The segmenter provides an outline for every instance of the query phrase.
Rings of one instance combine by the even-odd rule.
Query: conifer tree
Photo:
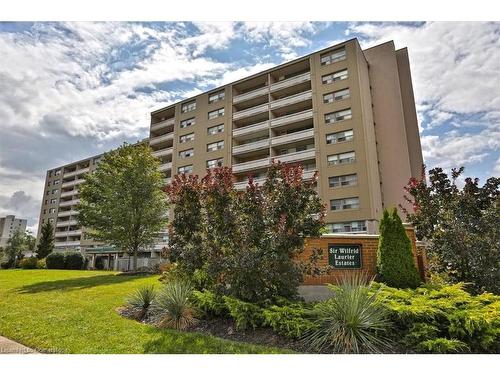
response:
[[[53,250],[54,246],[54,242],[53,227],[51,223],[47,222],[42,226],[41,231],[41,235],[40,240],[37,247],[36,256],[38,259],[42,259],[48,256]]]

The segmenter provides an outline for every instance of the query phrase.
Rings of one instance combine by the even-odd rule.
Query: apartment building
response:
[[[7,216],[0,218],[0,247],[4,248],[8,245],[8,241],[16,231],[20,231],[23,233],[26,231],[27,219],[19,219],[12,215],[7,215]]]
[[[347,41],[155,111],[151,113],[150,145],[154,153],[160,160],[166,183],[175,175],[181,173],[205,174],[207,169],[219,165],[232,167],[236,189],[244,189],[249,173],[260,183],[265,179],[266,171],[273,160],[288,163],[300,163],[304,168],[304,178],[311,178],[315,172],[319,172],[318,191],[327,208],[326,222],[330,233],[376,233],[383,208],[404,206],[403,189],[410,177],[420,177],[423,163],[407,49],[396,50],[392,41],[364,50],[355,38]]]

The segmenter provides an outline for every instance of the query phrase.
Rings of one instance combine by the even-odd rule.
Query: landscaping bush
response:
[[[155,315],[157,315],[157,325],[161,327],[178,329],[180,330],[188,328],[196,322],[194,315],[194,309],[190,301],[193,290],[191,284],[183,280],[172,280],[165,284],[163,288],[158,294],[152,306]]]
[[[70,270],[80,270],[83,268],[84,262],[84,257],[79,253],[75,252],[73,253],[69,253],[65,254],[64,259],[64,268]]]
[[[19,263],[19,266],[23,269],[36,269],[37,267],[37,258],[35,257],[28,257],[30,258],[26,258],[22,259]]]
[[[263,310],[264,325],[272,328],[277,333],[286,337],[296,339],[301,337],[308,331],[310,331],[318,327],[315,323],[309,319],[311,312],[307,309],[297,303],[296,305],[278,306],[275,305]]]
[[[136,310],[136,318],[142,320],[148,311],[155,299],[157,294],[155,289],[153,285],[149,285],[138,288],[132,295],[130,295],[127,300],[127,303],[131,308]]]
[[[330,286],[333,293],[332,297],[325,301],[319,303],[313,308],[314,320],[318,327],[307,333],[304,340],[312,350],[322,352],[327,350],[337,353],[359,353],[363,352],[376,353],[391,346],[390,340],[385,335],[390,325],[387,312],[377,301],[377,292],[372,292],[367,281],[362,275],[355,274],[343,278],[338,286]]]
[[[51,252],[46,258],[46,265],[48,269],[64,269],[65,267],[65,259],[64,254],[56,252]]]
[[[411,242],[407,235],[404,227],[395,207],[391,215],[387,210],[385,210],[379,227],[380,235],[377,257],[377,271],[379,279],[390,286],[401,288],[415,288],[421,283],[419,275],[415,265],[412,249]]]
[[[197,290],[193,292],[192,299],[193,303],[196,308],[197,312],[200,317],[218,317],[226,315],[228,311],[223,299],[222,296],[218,295],[211,291],[207,290],[199,291]]]
[[[240,330],[244,330],[250,327],[254,329],[262,324],[264,319],[262,313],[262,308],[256,304],[242,301],[232,297],[224,296],[223,298],[230,315],[234,320],[236,324],[236,329]]]
[[[7,269],[11,268],[14,264],[14,261],[8,260],[6,261],[4,261],[0,263],[0,268],[3,269]]]
[[[39,269],[43,269],[47,268],[46,263],[46,259],[44,258],[37,261],[37,268]]]
[[[377,299],[390,314],[390,319],[394,322],[393,337],[409,351],[442,353],[446,352],[469,351],[476,353],[496,353],[500,351],[500,297],[489,293],[473,296],[466,292],[463,284],[445,285],[425,285],[415,290],[401,290],[374,283],[374,287],[378,290]]]

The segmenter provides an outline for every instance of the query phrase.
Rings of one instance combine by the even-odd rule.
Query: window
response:
[[[325,84],[329,84],[338,81],[343,80],[348,78],[348,69],[344,69],[330,74],[324,75],[322,77],[322,83]]]
[[[224,108],[220,108],[220,109],[215,110],[208,113],[208,119],[212,119],[217,118],[223,116],[224,116]]]
[[[58,179],[56,180],[54,180],[53,185],[58,185],[60,182],[60,180]]]
[[[187,103],[183,103],[181,106],[181,112],[184,113],[192,111],[196,109],[196,100],[188,102]]]
[[[352,112],[350,108],[344,110],[328,113],[324,115],[325,121],[325,123],[332,123],[344,120],[347,120],[352,118]]]
[[[359,207],[359,198],[357,197],[354,197],[350,198],[336,199],[330,200],[330,207],[332,211],[344,210],[353,209],[358,209]]]
[[[55,213],[56,209],[54,208],[50,208],[49,210],[49,214]]]
[[[54,175],[56,176],[61,174],[61,169],[59,169],[55,171]]]
[[[46,209],[44,209],[43,212],[43,214],[46,214]]]
[[[50,200],[50,204],[54,204],[57,203],[57,199],[54,198]]]
[[[185,128],[190,126],[195,125],[196,121],[195,122],[195,117],[187,119],[181,121],[180,124],[180,128]]]
[[[220,166],[222,166],[223,160],[223,158],[220,158],[216,159],[208,160],[206,163],[207,168],[210,169]]]
[[[225,96],[225,92],[226,91],[222,90],[221,91],[210,94],[209,95],[209,100],[208,98],[209,104],[214,103],[219,101],[224,100]]]
[[[346,99],[350,97],[350,93],[349,88],[341,90],[326,94],[323,95],[323,99],[324,103],[332,103],[332,102],[341,100]]]
[[[192,148],[190,149],[184,150],[179,152],[179,157],[181,158],[185,158],[190,157],[194,155],[194,149]]]
[[[101,157],[97,157],[93,159],[93,164],[97,164],[101,161]]]
[[[183,135],[179,137],[179,143],[183,143],[194,140],[194,133],[188,133],[190,134]]]
[[[45,200],[45,205],[49,204],[48,203],[48,200]]]
[[[179,174],[188,173],[192,173],[193,169],[193,165],[187,165],[178,168],[178,172]]]
[[[331,133],[326,135],[326,143],[329,144],[334,144],[353,140],[353,130],[348,130],[339,132],[333,133]]]
[[[50,218],[47,220],[51,223],[54,223],[54,218]]]
[[[56,194],[60,191],[57,189],[53,189],[52,192],[52,194]]]
[[[352,152],[342,153],[341,154],[329,155],[327,158],[327,162],[329,166],[339,164],[346,164],[351,163],[355,161],[355,153],[353,150]]]
[[[326,225],[327,229],[329,233],[339,233],[362,232],[366,232],[367,230],[365,221],[351,221],[353,222],[348,222],[330,223]]]
[[[221,133],[224,131],[224,124],[220,124],[220,125],[213,126],[208,128],[207,131],[207,133],[208,135],[212,135],[216,134]]]
[[[334,176],[329,178],[329,186],[332,188],[357,185],[357,174],[350,174],[348,175]]]
[[[321,65],[328,65],[333,63],[336,62],[344,60],[346,57],[346,51],[344,47],[337,49],[321,55]]]
[[[224,141],[218,141],[213,143],[207,144],[207,151],[213,151],[220,150],[224,148]]]

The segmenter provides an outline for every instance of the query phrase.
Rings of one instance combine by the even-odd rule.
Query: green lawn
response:
[[[186,333],[170,330],[157,329],[119,316],[114,310],[123,304],[126,296],[140,286],[147,284],[159,284],[156,276],[141,277],[115,276],[112,272],[96,271],[28,270],[0,270],[0,334],[43,352],[70,353],[278,353],[283,351],[277,349],[240,343],[200,334]]]

